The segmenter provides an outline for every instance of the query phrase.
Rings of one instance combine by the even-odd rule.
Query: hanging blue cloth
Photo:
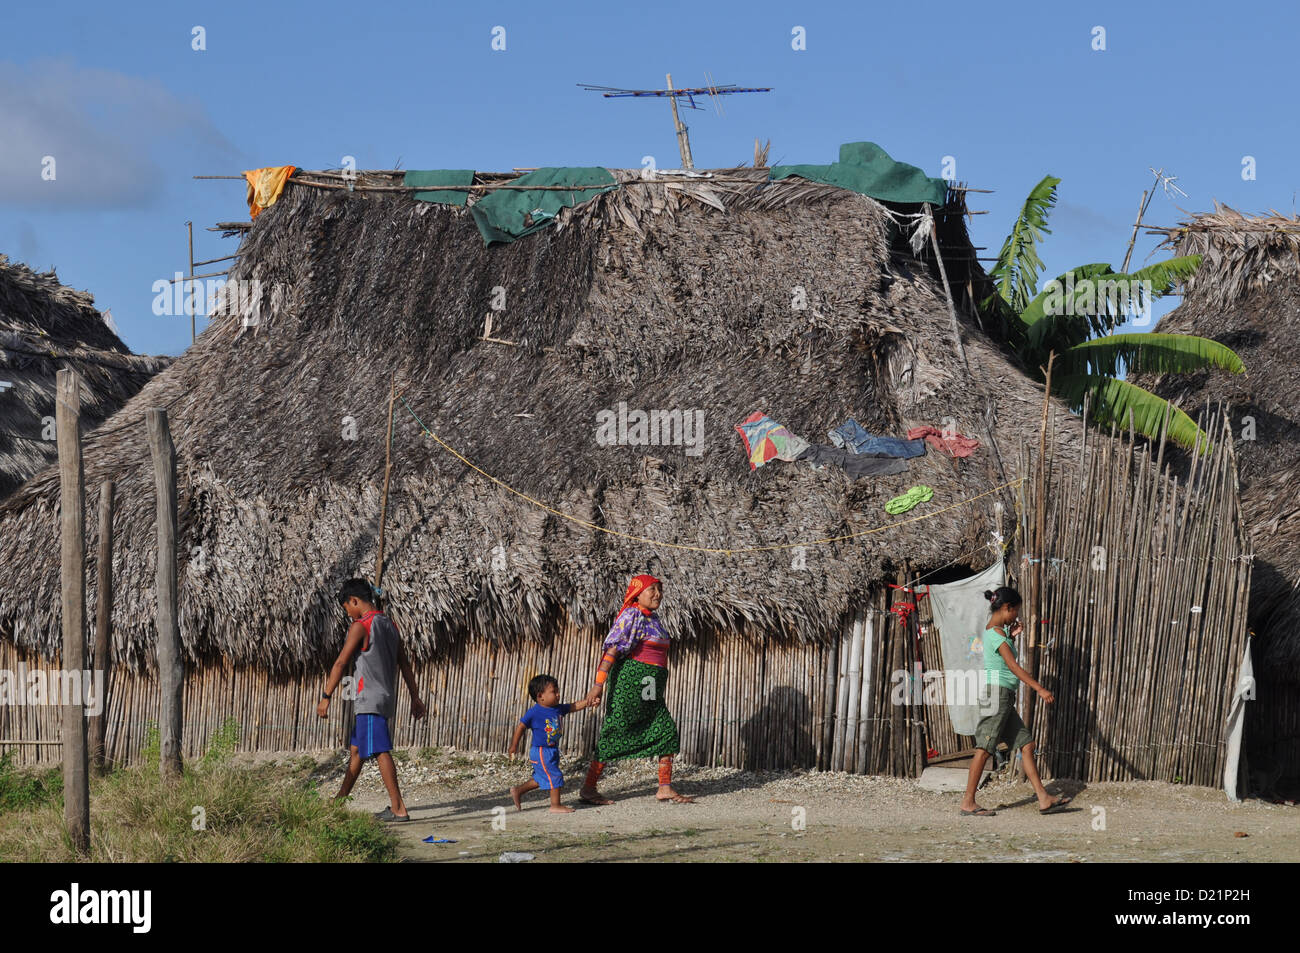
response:
[[[860,455],[892,457],[906,459],[925,454],[925,443],[924,439],[908,440],[903,438],[875,436],[869,433],[852,417],[827,434],[834,445]]]

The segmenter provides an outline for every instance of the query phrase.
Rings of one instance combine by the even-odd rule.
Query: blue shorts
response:
[[[547,747],[531,746],[530,751],[530,761],[533,766],[533,780],[538,784],[540,789],[546,790],[562,788],[564,783],[564,779],[560,769],[560,761],[558,747]]]
[[[392,751],[392,746],[387,721],[383,715],[373,714],[356,714],[349,745],[356,747],[362,760],[366,760],[378,754]]]

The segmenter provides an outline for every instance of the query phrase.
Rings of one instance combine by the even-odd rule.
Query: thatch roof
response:
[[[447,638],[537,636],[563,616],[578,624],[605,624],[616,610],[628,575],[649,569],[668,582],[662,612],[683,638],[712,623],[810,639],[836,635],[844,612],[905,559],[924,567],[960,560],[985,566],[996,501],[1007,505],[1001,532],[1012,533],[1011,495],[994,494],[930,520],[902,522],[1014,480],[1019,440],[1037,437],[1042,390],[963,317],[969,373],[958,358],[942,285],[924,247],[918,261],[891,215],[905,213],[851,192],[792,179],[765,185],[765,170],[722,170],[727,180],[626,186],[561,214],[558,224],[508,245],[485,247],[466,209],[415,202],[406,193],[315,189],[296,180],[248,232],[231,279],[261,281],[260,325],[246,328],[239,313],[218,315],[196,343],[107,424],[111,437],[88,437],[86,480],[118,479],[114,655],[139,663],[152,656],[155,502],[143,415],[150,406],[168,407],[179,460],[182,635],[189,652],[283,667],[330,657],[343,631],[333,592],[343,577],[374,570],[390,374],[425,424],[484,471],[560,511],[611,529],[686,546],[725,549],[815,540],[899,521],[898,529],[806,550],[804,570],[790,551],[725,555],[653,546],[589,530],[509,494],[434,444],[398,403],[384,582],[395,616],[420,658]],[[851,481],[837,469],[776,462],[751,473],[733,427],[758,409],[815,442],[850,415],[874,433],[902,435],[911,424],[951,425],[984,445],[965,461],[929,452],[904,474]],[[49,654],[58,646],[57,480],[47,471],[0,508],[0,632]],[[690,457],[681,447],[598,446],[597,413],[619,406],[704,411],[705,453]],[[956,202],[938,216],[938,233],[956,295],[980,294],[982,281]],[[889,517],[882,504],[916,483],[934,488],[934,499],[906,517]],[[496,288],[507,295],[491,334],[514,345],[480,340]],[[1079,452],[1080,425],[1063,412],[1060,452]],[[360,184],[400,183],[398,176],[369,175]],[[797,287],[806,290],[807,309],[791,308]],[[343,439],[347,416],[356,420],[356,440]]]
[[[1295,346],[1300,337],[1300,219],[1275,214],[1251,218],[1222,205],[1213,212],[1199,215],[1166,232],[1166,244],[1179,255],[1200,254],[1204,262],[1188,283],[1182,304],[1159,323],[1157,331],[1201,335],[1226,344],[1243,357],[1247,372],[1239,376],[1208,372],[1151,377],[1143,383],[1194,415],[1208,401],[1227,401],[1234,431],[1240,438],[1246,431],[1246,417],[1254,417],[1255,438],[1235,440],[1243,513],[1255,552],[1250,621],[1258,637],[1265,673],[1300,677],[1300,439],[1300,357]]]
[[[0,393],[0,499],[10,494],[20,483],[56,459],[56,442],[44,438],[43,418],[54,417],[56,372],[65,366],[77,369],[84,383],[81,396],[84,421],[92,427],[99,424],[139,391],[146,381],[169,363],[170,358],[133,355],[93,305],[93,295],[61,285],[54,271],[39,273],[0,254],[0,379],[13,384]]]

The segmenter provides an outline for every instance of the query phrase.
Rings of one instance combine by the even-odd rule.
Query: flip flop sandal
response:
[[[375,817],[381,821],[388,822],[409,822],[411,819],[409,813],[404,816],[399,816],[392,812],[391,808],[386,808],[381,812],[376,813]]]
[[[615,803],[611,799],[605,798],[596,799],[584,797],[579,797],[579,802],[595,806],[606,806]]]
[[[974,811],[960,810],[960,816],[972,816],[989,817],[996,816],[996,811],[990,810],[986,808],[980,808]]]
[[[684,804],[697,803],[694,797],[679,794],[671,798],[656,798],[660,803],[679,804]]]
[[[1045,815],[1055,813],[1067,805],[1072,802],[1072,797],[1066,796],[1047,808],[1038,810],[1041,815]]]

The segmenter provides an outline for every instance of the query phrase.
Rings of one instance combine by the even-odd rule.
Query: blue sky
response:
[[[0,251],[40,269],[55,265],[63,283],[90,290],[137,352],[179,354],[189,343],[188,318],[154,316],[152,283],[186,267],[185,221],[195,221],[197,259],[231,254],[237,243],[205,230],[215,222],[247,218],[242,183],[194,181],[193,174],[231,174],[268,164],[330,169],[352,154],[361,168],[479,168],[551,165],[639,166],[648,154],[661,166],[678,165],[668,105],[660,100],[605,100],[575,83],[658,88],[670,70],[676,85],[703,85],[706,71],[719,83],[775,87],[772,93],[729,97],[722,117],[711,110],[685,114],[698,167],[750,161],[755,136],[772,140],[772,161],[829,163],[843,141],[873,139],[895,156],[939,176],[944,155],[955,157],[958,179],[997,192],[973,197],[973,238],[993,256],[1027,191],[1047,172],[1064,179],[1043,252],[1046,279],[1082,262],[1121,262],[1149,166],[1166,167],[1189,197],[1153,199],[1146,221],[1166,225],[1220,201],[1250,212],[1294,210],[1300,179],[1300,125],[1293,121],[1294,47],[1300,16],[1291,5],[1110,3],[973,5],[969,3],[888,4],[610,4],[223,3],[10,3],[0,15]],[[1146,261],[1155,239],[1140,235],[1134,268]],[[57,159],[55,181],[40,178],[45,155]],[[192,50],[193,27],[205,28],[206,50]],[[491,49],[495,26],[505,27],[506,50]],[[806,50],[790,46],[795,26],[806,29]],[[1245,156],[1254,156],[1256,178],[1241,177]],[[1105,28],[1105,51],[1091,48],[1097,26]]]

